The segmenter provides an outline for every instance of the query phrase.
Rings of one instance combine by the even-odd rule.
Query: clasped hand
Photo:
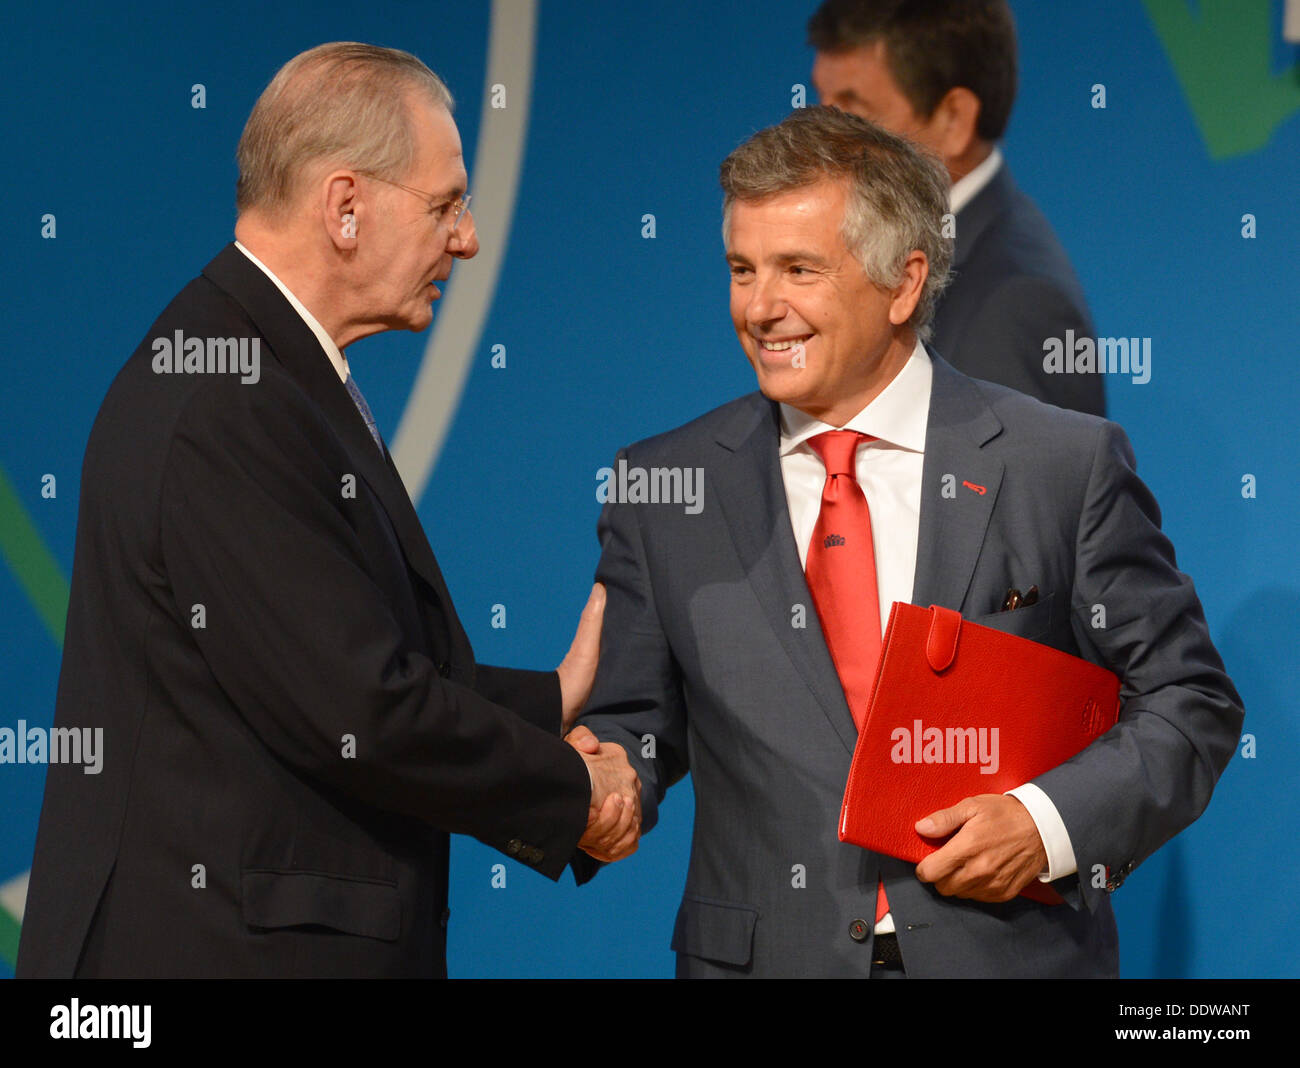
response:
[[[586,830],[578,845],[596,860],[611,862],[622,859],[636,851],[639,841],[641,818],[641,784],[635,770],[630,766],[624,748],[616,743],[601,743],[586,727],[578,726],[565,737],[587,763],[592,779],[592,791]]]

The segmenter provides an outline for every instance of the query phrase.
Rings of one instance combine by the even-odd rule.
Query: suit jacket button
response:
[[[517,838],[509,841],[506,846],[506,852],[513,857],[518,855],[523,847],[523,843]]]
[[[858,918],[851,921],[849,928],[849,932],[852,939],[856,942],[865,942],[870,935],[871,929],[864,919]]]
[[[443,660],[437,663],[437,670],[440,676],[445,678],[450,677],[451,672],[451,668],[448,661]]]

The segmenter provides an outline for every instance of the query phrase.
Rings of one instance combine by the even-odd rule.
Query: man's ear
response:
[[[981,106],[979,99],[971,90],[963,87],[953,87],[944,95],[927,123],[932,132],[933,141],[950,170],[954,161],[962,160],[969,155],[979,139],[977,129]]]
[[[322,177],[320,185],[321,217],[327,238],[338,251],[351,252],[356,250],[361,219],[363,213],[355,172],[340,169]]]
[[[928,260],[924,252],[918,249],[909,254],[903,266],[903,280],[893,291],[889,314],[890,322],[896,326],[901,326],[909,321],[918,303],[928,274]]]

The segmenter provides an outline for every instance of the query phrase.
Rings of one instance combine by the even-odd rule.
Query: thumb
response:
[[[971,798],[966,798],[951,807],[935,811],[917,821],[914,826],[917,832],[923,836],[936,838],[950,835],[960,828],[975,813]]]
[[[580,752],[593,755],[599,752],[600,745],[599,740],[586,726],[577,726],[563,739]]]

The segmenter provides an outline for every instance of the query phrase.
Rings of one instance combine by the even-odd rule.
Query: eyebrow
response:
[[[787,265],[797,262],[804,262],[822,266],[829,266],[829,261],[817,254],[807,251],[796,250],[791,252],[780,254],[774,257],[776,264]]]
[[[463,196],[467,188],[467,179],[463,181],[458,177],[451,183],[449,187],[444,187],[442,190],[431,192],[430,196],[436,201],[453,200],[458,199]]]
[[[830,262],[822,256],[808,251],[795,250],[789,252],[781,253],[773,257],[771,261],[780,266],[787,266],[794,263],[806,263],[826,267],[830,266]],[[748,258],[736,253],[731,253],[726,256],[726,261],[730,264],[746,266],[752,266]]]

